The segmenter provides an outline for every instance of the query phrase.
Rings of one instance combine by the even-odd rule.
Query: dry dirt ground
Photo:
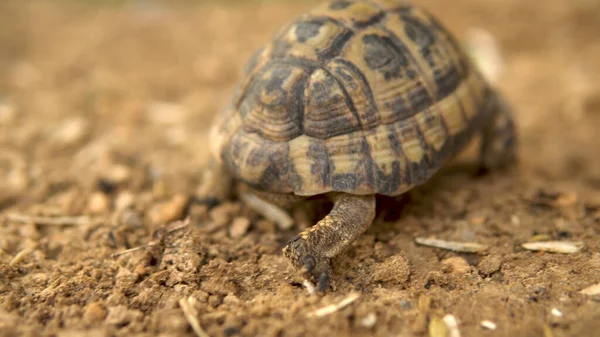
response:
[[[473,27],[485,28],[498,38],[506,64],[498,85],[517,108],[521,162],[512,171],[476,176],[472,148],[429,183],[396,200],[382,201],[375,224],[335,263],[334,290],[323,296],[310,296],[279,250],[300,228],[282,230],[234,200],[211,210],[190,201],[206,159],[208,122],[224,104],[246,59],[283,23],[315,3],[271,1],[178,2],[0,1],[0,336],[195,336],[190,323],[196,319],[209,336],[444,336],[442,317],[453,314],[462,336],[598,336],[600,329],[600,295],[583,294],[579,291],[600,282],[600,141],[594,133],[600,128],[600,1],[422,0],[422,4],[443,20],[462,40]],[[416,236],[488,244],[484,253],[460,253],[416,244]],[[521,243],[550,240],[582,242],[582,250],[569,254],[529,251]],[[314,310],[359,293],[352,303],[321,318],[309,315]],[[483,319],[495,323],[495,330],[481,326]],[[192,216],[187,226],[174,222]],[[150,247],[114,255],[150,243]]]

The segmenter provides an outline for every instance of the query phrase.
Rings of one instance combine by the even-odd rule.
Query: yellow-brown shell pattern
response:
[[[359,194],[397,195],[425,181],[449,159],[464,147],[485,119],[487,98],[490,90],[450,32],[435,18],[424,9],[404,1],[388,0],[330,1],[301,16],[281,29],[269,44],[257,51],[248,63],[231,105],[217,118],[212,136],[214,152],[236,178],[262,190],[303,195],[314,195],[335,191]]]

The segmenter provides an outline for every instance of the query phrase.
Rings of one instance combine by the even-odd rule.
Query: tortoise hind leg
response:
[[[332,195],[334,206],[330,213],[315,225],[302,232],[291,240],[283,250],[283,255],[289,259],[294,267],[307,279],[318,282],[318,289],[322,292],[328,287],[331,270],[330,262],[332,258],[345,251],[371,224],[375,216],[376,201],[374,195],[363,196],[341,193]]]
[[[517,136],[515,123],[512,116],[513,112],[511,107],[505,99],[500,94],[496,93],[493,99],[489,120],[483,130],[483,135],[480,151],[481,168],[487,171],[504,168],[517,161],[516,154]]]
[[[196,192],[196,197],[199,202],[206,203],[211,207],[227,199],[231,196],[233,181],[231,174],[220,164],[215,159],[211,159],[208,164],[203,173],[203,178],[201,183]]]

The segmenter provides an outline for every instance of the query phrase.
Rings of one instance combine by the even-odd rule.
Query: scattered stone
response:
[[[115,202],[115,207],[117,211],[121,211],[131,207],[133,206],[135,202],[135,198],[134,194],[129,191],[124,191],[119,193],[116,197]]]
[[[488,320],[484,320],[480,322],[480,325],[484,328],[490,330],[496,330],[497,326],[496,323],[493,322]]]
[[[118,185],[123,184],[130,180],[132,175],[132,171],[130,167],[120,164],[114,164],[103,174],[105,179],[113,183]]]
[[[155,205],[149,212],[149,219],[152,224],[156,225],[160,225],[168,223],[182,218],[184,214],[185,209],[188,204],[189,200],[189,196],[180,194],[174,196],[169,200],[165,202]]]
[[[235,217],[230,225],[229,234],[232,238],[240,238],[244,236],[247,232],[250,226],[250,220],[244,217]]]
[[[410,274],[410,269],[408,260],[403,252],[386,258],[382,263],[374,265],[373,277],[375,281],[386,282],[391,282],[404,283],[407,281]]]
[[[467,274],[470,270],[470,266],[466,260],[461,257],[456,256],[452,257],[446,259],[441,262],[442,266],[442,270],[450,273],[461,274]]]
[[[553,308],[551,311],[551,314],[556,317],[563,317],[563,313],[558,309],[557,308]]]
[[[130,287],[134,285],[138,278],[138,274],[132,272],[125,268],[121,268],[117,274],[116,277],[116,286],[119,287],[126,288]]]
[[[0,101],[0,126],[8,125],[12,123],[16,117],[16,111],[15,107],[7,102]]]
[[[91,194],[91,195],[88,201],[88,205],[87,209],[89,213],[94,214],[98,214],[105,213],[109,210],[111,201],[109,197],[105,194],[100,192],[95,192]]]
[[[493,254],[484,257],[477,266],[480,274],[484,276],[488,276],[498,271],[501,267],[503,262],[502,258],[498,255]]]
[[[107,316],[107,312],[104,306],[99,302],[93,302],[89,304],[86,306],[83,316],[85,320],[92,323],[99,322],[103,321],[106,317]]]
[[[66,121],[55,130],[52,135],[52,138],[55,143],[59,145],[66,146],[74,145],[78,143],[88,134],[89,130],[89,122],[85,118],[81,117],[76,117],[70,119]]]
[[[108,310],[108,315],[106,318],[106,323],[119,326],[123,326],[135,321],[140,321],[143,317],[143,313],[137,310],[128,309],[125,305],[119,305],[118,306],[110,307]]]
[[[586,288],[579,292],[585,295],[596,295],[600,294],[600,283],[593,285]]]
[[[364,317],[361,321],[361,325],[364,327],[369,329],[375,326],[377,322],[377,317],[375,313],[369,313],[368,315]]]

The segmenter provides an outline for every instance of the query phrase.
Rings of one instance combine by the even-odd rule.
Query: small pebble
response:
[[[366,328],[370,328],[374,327],[377,322],[377,317],[375,313],[369,313],[368,315],[364,317],[361,321],[361,325]]]
[[[139,310],[128,309],[127,306],[120,305],[113,307],[108,308],[108,315],[106,318],[106,323],[113,325],[118,325],[123,326],[135,321],[141,320],[143,316],[142,312],[138,311]]]
[[[113,164],[107,171],[104,176],[104,178],[110,181],[115,184],[122,184],[130,180],[132,175],[132,171],[130,167],[124,165],[118,164]]]
[[[477,267],[480,273],[485,276],[489,276],[497,271],[501,268],[503,261],[501,257],[497,255],[492,254],[484,257],[479,263]]]
[[[123,191],[118,194],[115,200],[115,207],[117,211],[121,211],[128,208],[132,207],[134,205],[134,201],[135,197],[134,194],[128,191]]]
[[[179,194],[174,196],[169,200],[165,202],[158,204],[151,208],[148,215],[151,222],[156,225],[160,225],[177,220],[183,217],[183,213],[185,208],[188,204],[189,198],[187,195]]]
[[[562,317],[563,315],[563,314],[559,309],[555,308],[554,307],[551,311],[551,314],[554,316],[558,317]]]
[[[586,288],[580,291],[580,293],[587,295],[596,295],[600,294],[600,283],[593,285]]]
[[[0,101],[0,125],[9,125],[15,119],[16,115],[16,110],[13,105],[11,105],[5,102]]]
[[[73,145],[78,143],[88,134],[89,128],[89,122],[85,118],[81,117],[76,117],[66,121],[55,130],[53,134],[52,138],[57,144],[66,146]]]
[[[494,322],[488,320],[484,320],[480,322],[481,326],[489,330],[494,330],[498,327],[497,326]]]
[[[470,268],[470,266],[466,260],[465,261],[462,257],[454,256],[456,257],[451,257],[446,259],[441,262],[443,270],[447,269],[449,272],[457,274],[465,274],[469,272]]]
[[[102,304],[98,302],[93,302],[89,304],[88,304],[85,310],[83,315],[84,319],[90,322],[99,322],[104,320],[107,314],[106,310]]]
[[[244,236],[247,232],[250,226],[250,220],[244,217],[235,217],[232,222],[230,226],[229,233],[232,238],[240,238]]]
[[[92,214],[99,214],[104,213],[108,211],[110,207],[110,198],[106,194],[99,192],[93,192],[88,201],[88,205],[87,210]]]

